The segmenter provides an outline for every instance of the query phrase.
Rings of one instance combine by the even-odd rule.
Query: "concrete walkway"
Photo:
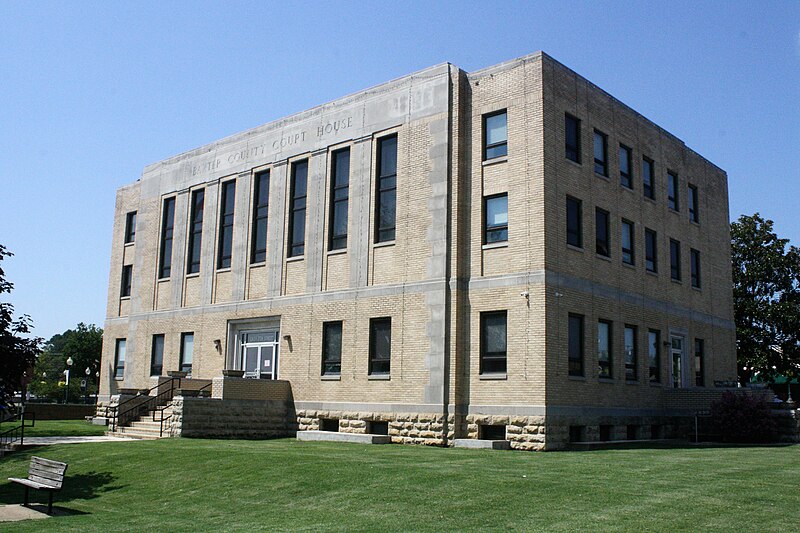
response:
[[[103,436],[64,436],[42,437],[26,437],[24,440],[24,446],[37,446],[59,444],[71,444],[93,442],[114,442],[139,440],[134,438],[110,436],[105,435]]]
[[[50,516],[58,516],[66,513],[54,507],[52,515],[47,515],[47,505],[32,504],[28,507],[18,504],[11,504],[9,505],[0,505],[0,522],[11,522],[24,520],[49,518]]]

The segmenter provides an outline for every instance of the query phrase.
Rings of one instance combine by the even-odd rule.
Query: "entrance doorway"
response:
[[[269,330],[265,331],[240,332],[240,367],[244,372],[244,377],[252,379],[268,379],[273,380],[278,378],[278,359],[279,347],[277,330]]]
[[[673,388],[679,388],[683,387],[683,362],[684,340],[683,336],[672,335],[670,343],[671,364],[672,370],[672,382]]]

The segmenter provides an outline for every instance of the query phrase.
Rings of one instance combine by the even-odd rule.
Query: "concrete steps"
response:
[[[156,421],[153,421],[154,412],[150,411],[136,420],[125,426],[119,426],[113,431],[106,432],[106,434],[112,436],[129,437],[141,439],[156,439],[170,437],[166,432],[168,431],[167,424],[167,419],[171,417],[173,411],[171,406],[167,406],[163,411],[164,425],[164,434],[161,433],[162,424],[160,420],[162,413],[160,410],[155,412]]]

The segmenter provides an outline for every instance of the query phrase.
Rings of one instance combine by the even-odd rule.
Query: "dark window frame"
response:
[[[172,245],[174,233],[175,197],[165,198],[162,203],[162,216],[160,237],[159,256],[158,279],[168,279],[171,275]]]
[[[132,273],[133,265],[123,265],[122,269],[121,278],[120,294],[120,298],[125,298],[131,296],[132,279]]]
[[[137,211],[131,211],[126,214],[126,219],[124,235],[124,244],[130,244],[135,242]]]
[[[581,120],[573,115],[565,112],[565,158],[578,164],[581,164]],[[570,123],[574,124],[574,136],[570,136]]]
[[[305,255],[305,241],[307,206],[308,181],[309,171],[309,158],[292,161],[290,175],[289,218],[287,245],[287,258],[302,257]],[[302,182],[304,186],[302,189],[298,188],[298,173],[300,169],[304,169],[305,175]],[[300,224],[297,223],[302,221],[302,228],[299,228]]]
[[[507,109],[503,109],[489,113],[483,115],[482,119],[483,137],[483,161],[488,161],[499,158],[507,157],[508,131],[508,116]],[[504,140],[488,144],[488,136],[487,121],[492,118],[500,116],[500,115],[504,115],[506,124],[506,135]],[[500,153],[489,156],[490,152],[496,150]]]
[[[217,270],[231,268],[233,252],[233,231],[235,211],[236,181],[237,180],[233,179],[220,184],[221,191],[220,198],[219,221],[218,220],[219,234],[216,266]]]
[[[271,171],[268,169],[254,174],[251,243],[250,264],[256,264],[266,262],[269,207],[271,176]],[[263,246],[259,244],[258,236],[263,234]]]
[[[698,224],[700,223],[699,204],[699,192],[697,186],[689,183],[687,189],[687,200],[689,217],[690,221]]]
[[[606,319],[597,319],[597,350],[598,372],[598,378],[603,379],[613,379],[613,322]],[[608,332],[607,339],[608,345],[606,350],[607,354],[605,359],[601,359],[600,333],[600,329],[601,324],[608,327]]]
[[[609,177],[608,168],[608,135],[597,129],[593,129],[593,147],[594,173],[604,177]],[[601,153],[602,159],[598,159],[597,155],[597,144],[599,138],[601,145]]]
[[[163,364],[165,345],[165,334],[155,334],[152,336],[151,347],[150,370],[150,376],[161,376],[163,373]]]
[[[117,338],[115,344],[114,374],[114,379],[119,379],[124,378],[124,373],[127,347],[126,338]],[[125,352],[120,360],[120,342],[125,346]]]
[[[582,249],[583,245],[582,200],[568,195],[566,198],[566,240],[567,244]],[[570,205],[571,201],[577,207],[576,214],[576,218],[575,222],[578,227],[571,227],[570,212]]]
[[[700,289],[702,285],[701,275],[702,277],[701,260],[701,252],[693,248],[690,248],[690,274],[691,286],[694,288]]]
[[[192,192],[191,197],[191,206],[189,222],[189,230],[187,252],[187,274],[199,273],[201,262],[203,221],[204,207],[204,197],[205,189],[199,189]]]
[[[680,212],[680,200],[679,193],[680,183],[678,174],[674,171],[668,170],[667,175],[667,194],[668,208],[676,212]]]
[[[495,375],[506,374],[507,370],[508,328],[508,317],[507,310],[499,310],[495,311],[480,312],[480,350],[479,371],[480,375]],[[495,350],[490,352],[488,349],[488,334],[487,329],[489,320],[498,318],[502,317],[505,328],[505,343],[503,350]]]
[[[180,342],[179,371],[183,372],[187,372],[187,376],[191,374],[193,361],[194,343],[194,332],[182,332]],[[185,351],[186,345],[186,338],[191,335],[192,337],[192,361],[186,363],[185,359],[186,355]]]
[[[341,360],[343,340],[343,321],[329,321],[323,323],[321,361],[321,376],[341,376]],[[331,347],[330,338],[337,328],[338,330],[338,353],[333,353],[330,351]]]
[[[618,154],[619,161],[620,183],[622,186],[633,191],[634,186],[634,182],[632,152],[631,148],[624,144],[620,143]],[[625,160],[627,163],[628,172],[623,171],[623,153],[625,156]]]
[[[584,377],[585,343],[585,318],[583,314],[568,313],[568,376]],[[577,342],[573,343],[573,334],[577,335]],[[573,326],[577,327],[577,331],[573,331]],[[577,348],[577,353],[574,352],[573,348]]]
[[[638,349],[638,326],[630,324],[624,324],[623,339],[625,362],[625,377],[627,381],[638,381],[638,362],[639,358]],[[632,331],[632,353],[628,352],[627,335],[628,331]]]
[[[328,251],[347,249],[348,231],[349,191],[350,159],[350,147],[332,151],[331,156],[330,182]],[[344,183],[340,183],[340,158],[346,157],[346,175],[344,179]],[[336,233],[336,229],[344,222],[344,233]],[[336,208],[344,204],[343,221],[339,217],[343,213]]]
[[[490,244],[504,242],[508,242],[508,193],[502,193],[484,197],[483,208],[483,244]],[[506,198],[506,223],[490,225],[488,218],[488,206],[489,202],[501,198]]]
[[[623,218],[621,221],[620,231],[621,229],[621,240],[620,244],[621,248],[621,254],[622,262],[628,265],[635,265],[636,261],[635,252],[635,223],[627,219]],[[630,248],[625,248],[625,239],[626,227],[628,232],[628,236],[630,243]]]
[[[610,257],[611,247],[611,242],[610,213],[606,210],[596,206],[595,213],[595,228],[596,244],[595,248],[596,254],[605,257]]]
[[[670,238],[670,276],[672,280],[681,281],[681,246],[680,241]]]
[[[645,228],[645,266],[647,271],[653,273],[658,273],[658,257],[657,236],[657,232],[648,228]],[[652,243],[650,242],[652,237]]]
[[[652,200],[656,200],[656,183],[655,164],[653,160],[643,155],[642,160],[642,173],[643,195],[644,197]]]
[[[694,359],[695,381],[695,386],[700,387],[705,387],[705,351],[704,340],[701,338],[694,338]]]
[[[383,376],[388,376],[391,372],[391,335],[392,331],[391,324],[392,320],[391,317],[370,318],[369,354],[368,369],[368,375],[372,376],[376,375]],[[378,328],[388,326],[389,340],[389,354],[379,354],[377,348],[377,342]]]
[[[648,366],[649,382],[654,383],[661,383],[661,334],[660,330],[654,329],[648,329]],[[655,342],[650,342],[653,335],[655,338]],[[655,349],[653,354],[653,348]]]
[[[375,208],[375,226],[374,243],[392,242],[396,240],[397,172],[397,160],[399,153],[399,136],[395,133],[377,139],[376,187]],[[390,168],[383,174],[384,146],[394,140],[395,151],[394,158],[395,163],[393,173]],[[391,208],[393,212],[393,219],[391,225],[382,226],[383,213]],[[388,200],[393,194],[393,200]]]

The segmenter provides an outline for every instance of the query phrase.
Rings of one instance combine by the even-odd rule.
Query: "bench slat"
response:
[[[62,462],[51,460],[36,456],[31,456],[31,464],[40,464],[50,466],[56,466],[66,468],[67,464]]]
[[[8,478],[9,481],[14,482],[37,489],[42,490],[57,490],[61,487],[55,487],[26,479],[14,478]]]
[[[66,465],[54,466],[35,463],[32,462],[29,468],[30,471],[38,471],[51,472],[57,474],[63,474],[66,468]]]
[[[60,489],[63,483],[63,480],[52,480],[47,478],[43,478],[38,476],[29,475],[28,480],[53,488]]]
[[[29,474],[40,475],[50,477],[64,477],[64,470],[59,471],[55,471],[51,469],[44,469],[36,467],[29,467]]]

